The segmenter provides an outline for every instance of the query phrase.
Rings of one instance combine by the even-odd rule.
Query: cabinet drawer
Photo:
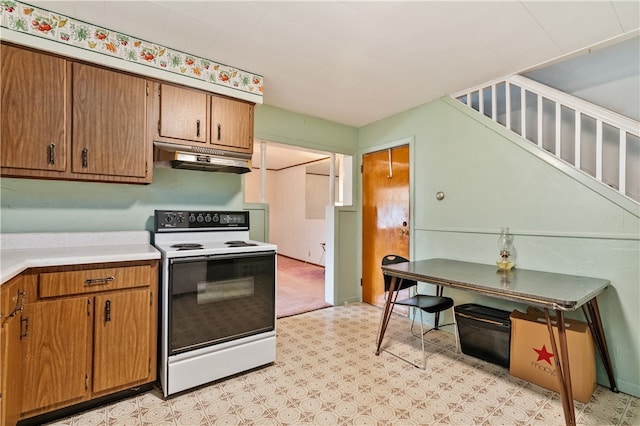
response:
[[[126,288],[150,286],[151,267],[148,265],[141,266],[136,266],[113,268],[45,273],[39,274],[39,296],[42,298],[87,293]]]

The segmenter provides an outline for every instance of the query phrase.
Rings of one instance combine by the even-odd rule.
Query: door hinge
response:
[[[363,284],[363,280],[361,277],[360,281],[360,285],[362,288]]]
[[[89,299],[87,299],[87,315],[90,316],[91,314],[91,300]]]
[[[149,82],[146,82],[146,96],[149,96]]]
[[[21,341],[24,338],[28,337],[29,329],[29,317],[23,317],[21,314],[20,319],[20,333],[19,337]],[[24,324],[24,329],[23,327]]]
[[[89,388],[89,378],[87,374],[85,374],[85,390],[88,390]]]
[[[157,127],[158,133],[160,133],[160,128],[161,130],[160,125],[160,120],[158,120]]]
[[[360,169],[360,173],[363,173],[363,164],[361,164]]]
[[[153,294],[154,293],[150,292],[150,306],[153,306]]]

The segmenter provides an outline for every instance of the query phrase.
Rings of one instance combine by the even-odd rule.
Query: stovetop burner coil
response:
[[[202,249],[204,245],[197,243],[179,243],[171,245],[172,248],[175,248],[179,250],[193,250]]]
[[[238,240],[234,240],[232,241],[228,241],[224,243],[231,247],[240,247],[257,246],[257,244],[249,242]]]

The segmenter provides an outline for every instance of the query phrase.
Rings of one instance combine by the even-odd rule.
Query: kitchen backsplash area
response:
[[[0,228],[2,233],[29,232],[75,232],[127,230],[153,230],[153,213],[155,209],[203,209],[240,210],[243,205],[243,183],[241,175],[222,173],[205,173],[187,170],[179,170],[155,167],[153,184],[138,185],[7,178],[0,178],[0,191],[1,203]]]

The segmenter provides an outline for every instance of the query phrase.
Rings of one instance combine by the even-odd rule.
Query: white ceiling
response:
[[[635,1],[324,1],[39,1],[26,0],[28,3],[136,37],[262,75],[264,79],[264,104],[352,126],[359,127],[484,82],[523,71],[612,38],[621,37],[640,28],[640,2]]]

